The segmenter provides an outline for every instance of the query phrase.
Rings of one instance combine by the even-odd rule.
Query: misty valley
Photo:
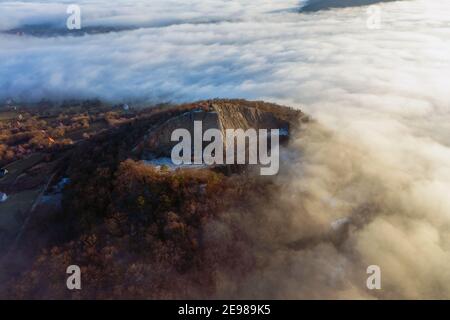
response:
[[[117,0],[39,1],[0,1],[0,258],[0,300],[143,300],[163,302],[156,305],[180,317],[279,316],[282,309],[276,301],[289,300],[298,312],[298,300],[446,300],[450,298],[450,218],[450,96],[448,92],[450,68],[450,2],[426,0],[278,0],[191,0],[121,1]],[[314,310],[335,310],[333,306]]]

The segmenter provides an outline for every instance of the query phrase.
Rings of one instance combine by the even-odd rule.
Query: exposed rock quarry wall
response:
[[[282,129],[289,132],[292,126],[298,123],[304,116],[301,111],[291,109],[272,104],[257,102],[250,102],[243,100],[214,100],[209,104],[209,108],[205,110],[204,106],[198,109],[189,110],[178,116],[173,117],[158,127],[151,130],[146,137],[145,148],[156,156],[169,156],[173,147],[178,142],[171,142],[171,136],[173,131],[180,128],[187,129],[194,137],[194,121],[202,121],[203,132],[209,129],[213,128],[221,130],[225,138],[225,129],[241,129],[246,130],[251,128],[258,129]]]
[[[238,129],[240,128],[246,130],[251,128],[258,129],[289,129],[289,123],[279,118],[273,113],[261,110],[257,108],[249,107],[237,104],[226,103],[224,104],[214,104],[212,105],[218,116],[220,127],[224,134],[226,129]]]

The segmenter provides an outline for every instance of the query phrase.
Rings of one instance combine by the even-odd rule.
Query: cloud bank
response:
[[[0,99],[12,98],[20,100],[87,98],[144,103],[167,101],[178,102],[217,97],[262,99],[301,107],[319,121],[299,135],[276,182],[280,191],[272,206],[261,208],[253,216],[234,211],[211,227],[210,238],[211,243],[226,243],[229,227],[238,222],[249,238],[242,257],[258,257],[259,265],[252,273],[236,281],[236,275],[223,270],[219,273],[221,287],[216,294],[221,297],[296,298],[450,298],[450,202],[447,197],[450,192],[450,41],[450,3],[421,0],[381,3],[381,29],[367,29],[367,7],[335,9],[308,14],[298,14],[299,1],[218,1],[209,0],[185,1],[173,0],[142,2],[81,2],[85,25],[136,26],[134,30],[98,35],[40,38],[0,34]],[[0,28],[4,30],[30,24],[65,23],[64,5],[51,3],[43,5],[32,2],[1,2],[0,11],[9,13]],[[366,267],[373,264],[381,266],[383,291],[372,292],[365,287]],[[346,221],[330,240],[329,235],[336,220]]]

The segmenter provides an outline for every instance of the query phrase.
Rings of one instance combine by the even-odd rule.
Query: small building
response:
[[[0,203],[3,202],[5,202],[8,198],[8,197],[5,193],[1,192],[0,193]]]
[[[1,169],[0,170],[0,178],[2,178],[8,174],[8,170],[4,168],[3,168]]]

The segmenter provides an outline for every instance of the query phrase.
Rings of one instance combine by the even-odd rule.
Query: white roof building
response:
[[[8,198],[8,197],[5,193],[1,192],[0,193],[0,202],[5,202]]]

